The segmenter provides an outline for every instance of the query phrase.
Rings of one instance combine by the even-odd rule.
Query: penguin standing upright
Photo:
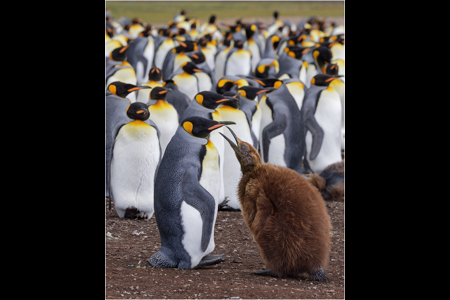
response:
[[[322,86],[317,85],[322,76],[314,76],[310,87],[306,91],[302,111],[302,115],[307,132],[305,138],[306,150],[304,163],[306,168],[315,173],[319,173],[329,165],[342,160],[341,153],[341,104],[339,94],[333,87],[329,86],[329,81],[324,81]]]
[[[120,64],[116,65],[112,68],[105,74],[106,80],[106,88],[111,82],[119,81],[135,85],[137,84],[136,73],[132,66],[125,60],[126,56],[127,50],[129,46],[128,45],[123,47],[117,48],[112,51],[110,55],[110,59],[117,62],[123,62]],[[129,99],[133,102],[135,101],[135,96],[133,96],[133,99]]]
[[[264,163],[271,163],[292,169],[301,174],[302,170],[302,160],[305,150],[304,138],[305,134],[303,123],[302,115],[297,103],[294,98],[290,93],[287,85],[284,83],[274,91],[266,95],[265,106],[261,106],[264,119],[261,126],[260,143],[261,156]]]
[[[111,153],[114,142],[114,139],[121,126],[131,121],[131,119],[127,116],[126,111],[132,102],[126,97],[133,92],[145,88],[121,82],[112,82],[105,92],[105,197],[110,197],[109,190]],[[150,122],[148,120],[144,122]]]
[[[134,69],[136,73],[137,84],[142,84],[147,81],[147,77],[152,67],[155,51],[155,44],[153,36],[150,34],[151,30],[145,31],[145,35],[139,34],[143,36],[139,36],[130,43],[128,51],[127,60],[131,65]]]
[[[149,106],[148,109],[150,113],[150,118],[156,125],[159,129],[161,134],[160,141],[162,154],[164,154],[166,148],[172,137],[175,133],[177,129],[179,121],[177,110],[170,104],[166,102],[166,94],[168,91],[168,89],[164,87],[155,87],[150,94],[150,99],[147,104]]]
[[[148,74],[148,81],[142,84],[142,86],[148,86],[152,88],[157,87],[161,87],[162,85],[161,80],[162,82],[162,71],[155,67],[151,69],[150,70]],[[149,89],[142,89],[137,92],[136,102],[137,101],[147,103],[150,95],[151,90]]]
[[[166,95],[166,102],[172,105],[177,111],[179,117],[179,121],[182,121],[181,116],[183,113],[187,108],[191,102],[191,99],[185,94],[179,91],[178,88],[177,83],[170,79],[163,82],[162,86],[168,89],[168,91]]]
[[[224,155],[224,161],[223,174],[225,198],[228,201],[224,207],[231,210],[240,210],[240,206],[237,193],[237,186],[242,175],[238,163],[235,158],[234,152],[230,149],[225,148]],[[224,105],[216,109],[220,114],[222,120],[232,121],[236,123],[235,129],[241,139],[253,145],[253,140],[251,132],[251,124],[247,118],[247,116],[244,111],[235,108],[228,105]],[[232,136],[227,132],[223,132],[227,136]]]
[[[145,103],[135,102],[130,105],[127,110],[127,116],[134,120],[121,127],[117,134],[112,150],[110,185],[110,195],[115,204],[115,208],[120,218],[127,217],[134,217],[137,215],[142,218],[150,219],[154,211],[153,201],[154,187],[154,180],[161,157],[161,153],[158,130],[153,122],[149,124],[143,122],[149,118],[149,112]]]
[[[250,75],[252,72],[251,58],[252,56],[250,51],[243,49],[244,41],[242,40],[237,40],[234,44],[234,49],[230,50],[227,56],[225,64],[225,70],[224,75]]]
[[[185,62],[181,65],[182,67],[183,73],[175,75],[170,78],[177,83],[179,91],[185,94],[192,100],[196,94],[200,91],[199,88],[198,78],[193,74],[196,72],[202,72],[202,70],[198,69],[194,63],[190,62]]]
[[[183,120],[179,126],[176,133],[167,147],[166,152],[161,161],[156,177],[154,198],[155,216],[161,239],[161,249],[147,260],[153,267],[187,269],[198,268],[223,262],[223,255],[207,255],[215,249],[214,236],[214,226],[217,214],[220,175],[219,168],[219,158],[217,150],[214,145],[207,137],[214,130],[232,122],[219,122],[199,117],[190,117]]]
[[[206,91],[202,91],[195,96],[193,100],[183,114],[180,119],[183,120],[188,117],[197,116],[217,121],[222,121],[220,114],[216,109],[221,105],[228,105],[234,108],[238,109],[240,104],[238,98],[227,96],[223,96],[217,93]],[[224,139],[218,134],[224,131],[220,128],[219,128],[211,133],[209,138],[216,148],[218,152],[220,160],[219,162],[220,176],[221,174],[219,197],[219,207],[222,208],[222,202],[225,198],[223,174],[224,154]]]
[[[237,93],[241,95],[239,96],[240,104],[240,110],[244,111],[250,124],[251,124],[252,138],[254,138],[253,142],[253,146],[257,149],[259,148],[260,128],[262,115],[261,109],[259,103],[259,97],[262,97],[264,93],[269,93],[276,89],[272,87],[267,88],[248,86],[243,86],[237,89]]]

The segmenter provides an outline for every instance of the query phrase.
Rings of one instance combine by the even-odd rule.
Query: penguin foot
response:
[[[231,207],[226,204],[227,203],[229,202],[228,197],[225,197],[224,201],[220,204],[218,206],[218,211],[241,211],[240,209],[236,209]]]
[[[159,251],[153,255],[149,258],[148,257],[147,262],[151,265],[155,267],[166,268],[173,268],[177,267],[177,264],[173,262],[160,251]]]
[[[208,255],[202,258],[201,261],[192,269],[198,269],[207,266],[218,264],[228,260],[223,258],[224,254],[220,254],[218,255]]]
[[[262,276],[266,276],[279,277],[276,274],[269,269],[265,269],[263,270],[257,271],[253,271],[252,274]]]
[[[319,267],[316,271],[309,273],[309,279],[311,280],[324,282],[329,281],[329,279],[327,275],[326,275],[321,267]]]

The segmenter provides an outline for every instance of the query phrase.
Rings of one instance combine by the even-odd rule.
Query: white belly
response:
[[[246,75],[250,74],[251,70],[251,66],[250,55],[246,50],[239,50],[230,55],[230,56],[226,64],[225,75]]]
[[[320,125],[324,132],[324,137],[320,151],[316,159],[312,160],[309,159],[311,150],[312,136],[309,130],[306,135],[307,159],[310,166],[314,172],[319,173],[326,167],[331,164],[342,160],[341,153],[341,105],[339,96],[333,88],[329,87],[328,89],[323,91],[320,97],[315,114],[315,118],[318,124]]]
[[[154,179],[156,167],[159,161],[159,143],[156,130],[152,127],[142,122],[140,122],[146,125],[137,124],[137,126],[128,124],[122,127],[118,134],[115,142],[111,164],[111,188],[116,208],[124,210],[132,206],[143,212],[147,213],[149,219],[153,214],[153,199]]]
[[[160,131],[160,138],[161,150],[163,155],[168,144],[175,133],[178,127],[178,115],[176,109],[172,106],[164,101],[160,100],[157,104],[149,106],[150,118],[156,125]]]

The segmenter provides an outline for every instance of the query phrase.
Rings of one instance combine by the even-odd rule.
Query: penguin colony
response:
[[[288,182],[299,181],[299,194],[312,192],[315,200],[322,206],[324,199],[342,200],[344,195],[344,167],[340,152],[345,149],[345,27],[312,17],[297,23],[279,20],[278,12],[274,12],[272,24],[248,23],[238,20],[233,24],[219,24],[214,14],[203,24],[180,9],[162,29],[136,18],[130,21],[126,18],[114,19],[106,9],[105,44],[105,196],[114,202],[119,217],[150,218],[155,215],[161,238],[161,249],[147,261],[156,267],[198,268],[223,262],[222,255],[209,255],[214,249],[214,225],[218,210],[241,211],[246,220],[252,212],[243,202],[245,168],[234,146],[246,145],[247,152],[259,158],[259,164],[275,166],[272,176],[276,177],[279,169],[288,170]],[[277,244],[270,236],[263,237],[265,230],[254,228],[247,222],[267,264],[274,272],[253,272],[258,275],[297,276],[299,272],[307,272],[313,280],[327,280],[324,270],[329,249],[329,235],[321,233],[314,243],[302,240],[307,250],[316,249],[319,254],[299,251],[313,260],[314,264],[301,262],[305,257],[285,263],[287,257],[279,253],[266,253],[261,243]],[[322,228],[329,229],[329,221],[321,209],[294,221],[320,223]],[[286,266],[295,262],[296,267],[290,269]],[[277,256],[277,263],[273,264],[273,255]],[[230,130],[223,130],[225,124]]]

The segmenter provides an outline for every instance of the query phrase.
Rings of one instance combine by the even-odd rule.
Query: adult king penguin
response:
[[[232,122],[219,122],[199,117],[190,117],[183,120],[169,144],[163,157],[155,179],[155,194],[154,203],[156,220],[161,240],[161,249],[147,260],[153,267],[187,269],[198,268],[223,262],[223,255],[207,255],[215,249],[214,236],[214,226],[217,214],[220,173],[218,152],[214,145],[207,137],[214,130]]]
[[[142,84],[142,86],[147,86],[152,88],[157,87],[161,87],[162,85],[161,80],[162,82],[162,71],[155,67],[151,69],[150,70],[148,74],[148,80],[147,82]],[[150,96],[151,89],[144,89],[137,92],[137,97],[136,101],[147,103]]]
[[[136,74],[134,68],[125,60],[126,56],[127,50],[129,46],[128,45],[123,47],[117,48],[112,51],[110,55],[110,59],[116,62],[123,62],[105,71],[106,87],[112,82],[119,81],[135,85],[137,84]],[[134,99],[129,99],[133,102],[135,101],[135,97]]]
[[[161,133],[160,141],[162,153],[164,154],[166,148],[172,137],[175,133],[177,129],[179,123],[178,118],[178,113],[176,109],[170,104],[166,102],[166,95],[169,90],[164,87],[155,87],[150,94],[150,99],[147,104],[149,106],[148,109],[150,113],[150,118],[156,125],[159,129]]]
[[[179,91],[185,94],[192,100],[197,93],[200,92],[199,87],[198,78],[193,73],[200,72],[204,72],[197,68],[196,65],[191,62],[183,62],[182,67],[183,73],[175,75],[169,78],[176,82],[178,87]]]
[[[341,153],[341,104],[339,94],[333,87],[329,86],[329,82],[324,81],[325,86],[318,86],[317,84],[322,76],[316,77],[311,80],[311,86],[306,91],[303,104],[302,115],[307,132],[305,138],[306,150],[304,164],[306,168],[314,173],[319,173],[331,164],[342,160]],[[334,79],[336,77],[325,75]]]
[[[112,150],[111,166],[110,189],[110,195],[115,204],[115,208],[120,218],[127,217],[134,217],[137,215],[142,218],[151,218],[154,211],[153,205],[154,185],[154,179],[161,157],[161,153],[158,130],[152,121],[150,125],[144,122],[150,116],[146,103],[136,102],[130,105],[127,110],[127,116],[134,120],[120,128],[116,137]]]
[[[206,91],[202,91],[196,95],[189,106],[182,115],[180,119],[183,120],[188,117],[195,116],[201,117],[217,121],[222,121],[220,114],[216,109],[221,105],[226,105],[238,109],[241,102],[237,98],[228,96],[223,96],[217,93]],[[211,133],[209,138],[216,148],[218,152],[220,160],[219,162],[220,176],[221,174],[219,197],[219,207],[221,210],[224,206],[223,201],[225,198],[224,181],[223,177],[224,157],[224,139],[218,134],[222,132],[222,128],[218,128]]]
[[[131,119],[127,116],[126,111],[132,102],[127,97],[129,94],[144,88],[137,86],[121,82],[112,82],[105,92],[105,197],[110,197],[109,189],[110,175],[110,169],[111,151],[114,143],[114,139],[121,126],[131,121]]]

